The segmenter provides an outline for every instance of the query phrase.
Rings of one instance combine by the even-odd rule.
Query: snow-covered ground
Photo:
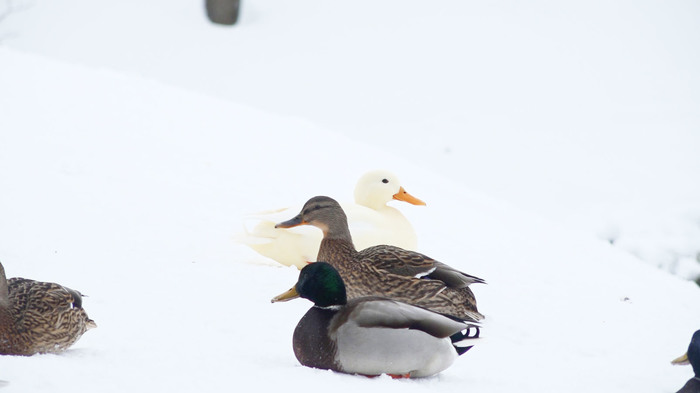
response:
[[[116,70],[215,96],[278,114],[307,119],[315,124],[395,154],[464,185],[616,244],[642,259],[685,278],[700,277],[700,187],[697,179],[700,172],[700,54],[700,4],[691,0],[673,2],[657,1],[594,0],[583,2],[467,2],[440,0],[428,4],[413,0],[330,2],[319,0],[243,0],[240,22],[235,28],[208,25],[200,1],[179,0],[100,2],[89,0],[3,0],[0,5],[11,11],[0,25],[0,42],[15,48],[97,68]]]
[[[5,391],[227,391],[254,388],[415,391],[469,389],[475,391],[627,391],[642,392],[675,391],[690,375],[690,369],[670,366],[700,324],[700,291],[697,286],[640,261],[634,254],[687,278],[697,274],[700,216],[700,53],[693,47],[700,37],[700,7],[694,2],[586,2],[581,4],[492,2],[484,5],[453,1],[359,1],[343,4],[320,1],[244,1],[239,25],[229,28],[207,25],[201,4],[187,1],[115,2],[40,0],[4,2],[15,9],[0,22],[0,257],[9,275],[59,282],[88,294],[84,307],[98,324],[68,353],[27,358],[0,357],[0,375]],[[291,350],[291,331],[309,304],[303,301],[271,305],[268,300],[294,283],[297,271],[277,266],[232,241],[245,213],[302,202],[319,193],[350,200],[357,176],[374,167],[395,171],[411,193],[428,202],[427,208],[396,204],[414,223],[422,252],[489,281],[474,289],[487,320],[482,343],[437,377],[419,381],[359,378],[299,367]]]

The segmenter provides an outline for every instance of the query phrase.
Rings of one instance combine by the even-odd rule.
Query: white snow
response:
[[[700,325],[700,288],[682,278],[697,277],[700,246],[700,52],[694,49],[700,35],[700,7],[694,2],[517,2],[399,1],[244,1],[239,25],[229,28],[207,24],[201,3],[178,0],[99,2],[84,0],[0,1],[14,10],[0,21],[0,257],[9,275],[59,282],[88,294],[83,305],[98,325],[65,354],[0,358],[0,385],[6,392],[71,391],[229,391],[242,389],[427,391],[436,389],[504,392],[676,391],[691,374],[690,368],[671,367],[670,360],[684,351],[692,334]],[[429,204],[423,208],[394,203],[414,223],[421,251],[489,282],[473,286],[486,320],[483,341],[437,377],[413,381],[354,377],[300,367],[291,350],[291,331],[310,304],[304,300],[272,305],[268,300],[293,285],[298,271],[278,266],[233,241],[246,213],[301,203],[318,193],[349,201],[357,176],[375,167],[396,171],[409,191]]]

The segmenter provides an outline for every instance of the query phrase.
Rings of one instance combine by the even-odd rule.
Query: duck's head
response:
[[[276,224],[274,228],[290,228],[302,225],[311,225],[317,227],[323,231],[324,236],[339,237],[350,237],[347,220],[347,217],[338,202],[331,198],[326,196],[316,196],[307,201],[298,215],[289,220]]]
[[[346,290],[343,281],[336,269],[329,264],[324,262],[315,262],[304,267],[300,272],[298,280],[294,287],[287,291],[275,297],[271,300],[273,303],[286,301],[301,297],[311,300],[317,307],[326,307],[347,304]]]
[[[376,210],[385,206],[388,201],[395,200],[404,201],[416,205],[427,205],[423,201],[413,196],[405,191],[396,175],[387,171],[379,170],[375,170],[367,173],[360,178],[355,186],[354,197],[356,203]]]
[[[693,335],[687,351],[684,355],[673,360],[672,364],[680,365],[689,364],[693,367],[696,377],[700,377],[700,329],[693,334]]]

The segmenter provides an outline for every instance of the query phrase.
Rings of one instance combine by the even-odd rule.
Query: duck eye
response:
[[[385,179],[382,180],[383,183],[386,184],[390,181],[389,180],[385,178]]]

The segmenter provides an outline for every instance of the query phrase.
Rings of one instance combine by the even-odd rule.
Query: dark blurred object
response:
[[[206,11],[209,19],[212,23],[227,25],[232,25],[236,23],[238,18],[240,0],[205,0]]]

